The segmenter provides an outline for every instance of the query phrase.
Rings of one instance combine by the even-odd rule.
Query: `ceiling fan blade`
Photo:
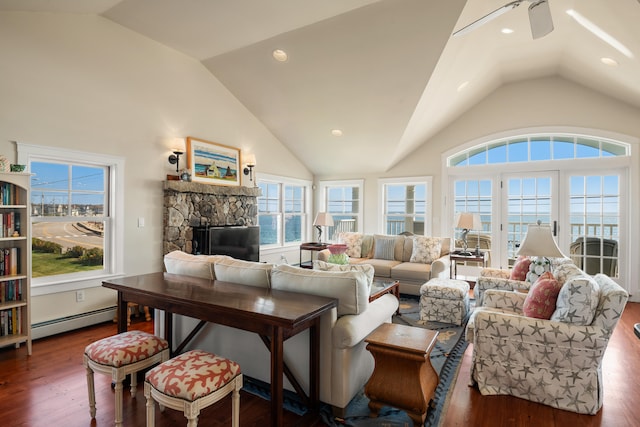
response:
[[[537,39],[546,35],[553,31],[554,27],[549,5],[547,0],[540,0],[530,5],[528,9],[532,35],[533,39]]]
[[[516,0],[505,5],[493,11],[481,18],[453,33],[453,36],[458,36],[466,34],[475,29],[494,19],[503,14],[519,6],[524,0]]]

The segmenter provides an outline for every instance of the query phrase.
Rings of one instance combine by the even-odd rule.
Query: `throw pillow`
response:
[[[568,280],[576,276],[580,276],[586,274],[578,267],[572,263],[567,263],[560,265],[553,270],[554,275],[558,281],[561,286]]]
[[[525,299],[523,306],[523,312],[525,316],[534,318],[545,319],[550,319],[556,308],[556,303],[561,287],[557,281],[550,272],[545,272],[539,277],[531,287]]]
[[[531,263],[530,259],[524,256],[520,256],[516,261],[515,265],[511,271],[510,278],[512,280],[525,281]]]
[[[395,238],[376,238],[374,244],[375,248],[374,253],[374,259],[390,260],[395,260],[394,254],[395,246]]]
[[[436,237],[413,236],[413,247],[410,262],[429,264],[439,258],[440,256],[442,245],[442,238]]]
[[[593,320],[599,300],[599,284],[591,277],[584,274],[579,276],[575,276],[567,280],[559,292],[555,310],[550,320],[574,324],[583,326],[591,324]]]
[[[359,233],[349,232],[344,232],[339,234],[339,241],[347,245],[346,254],[351,258],[361,258],[362,254],[361,250],[363,241],[363,235]]]
[[[330,271],[360,271],[366,274],[368,284],[371,285],[374,278],[375,271],[373,266],[369,264],[349,264],[343,265],[330,263],[319,260],[313,260],[313,269],[317,270]]]

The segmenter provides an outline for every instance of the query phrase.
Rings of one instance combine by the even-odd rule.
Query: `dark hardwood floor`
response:
[[[109,378],[103,375],[96,374],[97,419],[92,421],[89,415],[85,372],[81,362],[84,347],[95,340],[114,334],[116,330],[115,324],[107,323],[56,336],[35,341],[32,356],[27,356],[25,346],[18,349],[10,347],[0,349],[0,424],[4,426],[62,426],[111,426],[113,422],[114,401]],[[610,342],[603,361],[604,407],[596,416],[574,414],[508,396],[483,396],[474,388],[468,386],[471,348],[467,348],[442,426],[474,426],[483,427],[506,426],[553,426],[622,427],[640,426],[640,406],[637,401],[640,394],[640,341],[633,333],[633,325],[640,322],[640,303],[629,303]],[[241,427],[256,426],[263,427],[269,418],[269,403],[250,394],[241,392]],[[126,391],[124,401],[124,426],[145,426],[145,401],[140,383],[137,398],[133,400]],[[227,398],[202,412],[199,426],[230,426],[231,400]],[[167,410],[163,413],[157,412],[156,421],[158,426],[173,426],[186,425],[186,420],[180,412]],[[311,427],[324,425],[320,419],[302,419],[296,415],[285,411],[285,425]],[[151,331],[152,323],[137,319],[132,324],[132,328]]]

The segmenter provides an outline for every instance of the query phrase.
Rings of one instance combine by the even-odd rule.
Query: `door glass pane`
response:
[[[618,252],[620,212],[619,176],[615,175],[607,176],[571,176],[570,181],[570,211],[571,233],[570,256],[575,264],[589,274],[604,273],[611,277],[618,277]]]
[[[508,198],[507,203],[508,209],[507,232],[507,256],[509,265],[512,265],[516,257],[517,252],[526,234],[529,224],[534,224],[539,220],[545,224],[550,224],[552,220],[552,210],[551,177],[524,177],[522,178],[512,178],[508,179]]]
[[[464,212],[479,213],[482,225],[482,230],[472,230],[467,235],[467,242],[470,250],[478,248],[482,251],[488,251],[487,264],[491,266],[491,254],[492,244],[491,240],[492,224],[493,217],[492,212],[492,181],[489,179],[482,179],[478,180],[457,180],[454,184],[454,214]],[[461,239],[461,230],[456,230],[455,241],[455,248],[463,248],[463,243]]]

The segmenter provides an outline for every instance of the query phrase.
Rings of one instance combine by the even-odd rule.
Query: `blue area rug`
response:
[[[438,322],[423,321],[419,320],[419,310],[418,297],[402,296],[400,303],[401,316],[394,316],[393,321],[395,323],[439,331],[438,341],[430,356],[432,366],[439,376],[439,381],[433,400],[433,407],[428,411],[424,427],[435,427],[439,425],[441,416],[446,406],[447,397],[452,385],[455,381],[462,357],[468,344],[464,338],[466,321],[460,326]],[[334,418],[329,407],[322,411],[323,421],[329,426],[382,427],[403,427],[412,426],[413,422],[404,411],[390,407],[383,407],[376,418],[369,418],[370,412],[368,406],[369,400],[361,390],[352,400],[346,408],[346,414],[344,418]]]
[[[439,331],[438,341],[430,356],[432,365],[439,376],[439,383],[436,389],[432,408],[428,411],[424,427],[437,427],[440,422],[441,415],[446,407],[447,397],[452,385],[455,381],[462,357],[468,344],[464,338],[466,322],[461,326],[437,322],[419,321],[419,314],[418,297],[402,296],[400,303],[401,316],[394,316],[392,322]],[[377,418],[369,418],[368,400],[362,389],[351,401],[346,409],[344,418],[337,418],[333,416],[331,409],[328,405],[323,405],[320,414],[324,423],[334,427],[343,426],[366,427],[403,427],[412,426],[413,422],[404,411],[386,406],[381,409]],[[243,390],[269,400],[269,385],[265,383],[245,376]],[[301,416],[306,412],[306,408],[295,393],[285,390],[284,397],[284,408]]]

